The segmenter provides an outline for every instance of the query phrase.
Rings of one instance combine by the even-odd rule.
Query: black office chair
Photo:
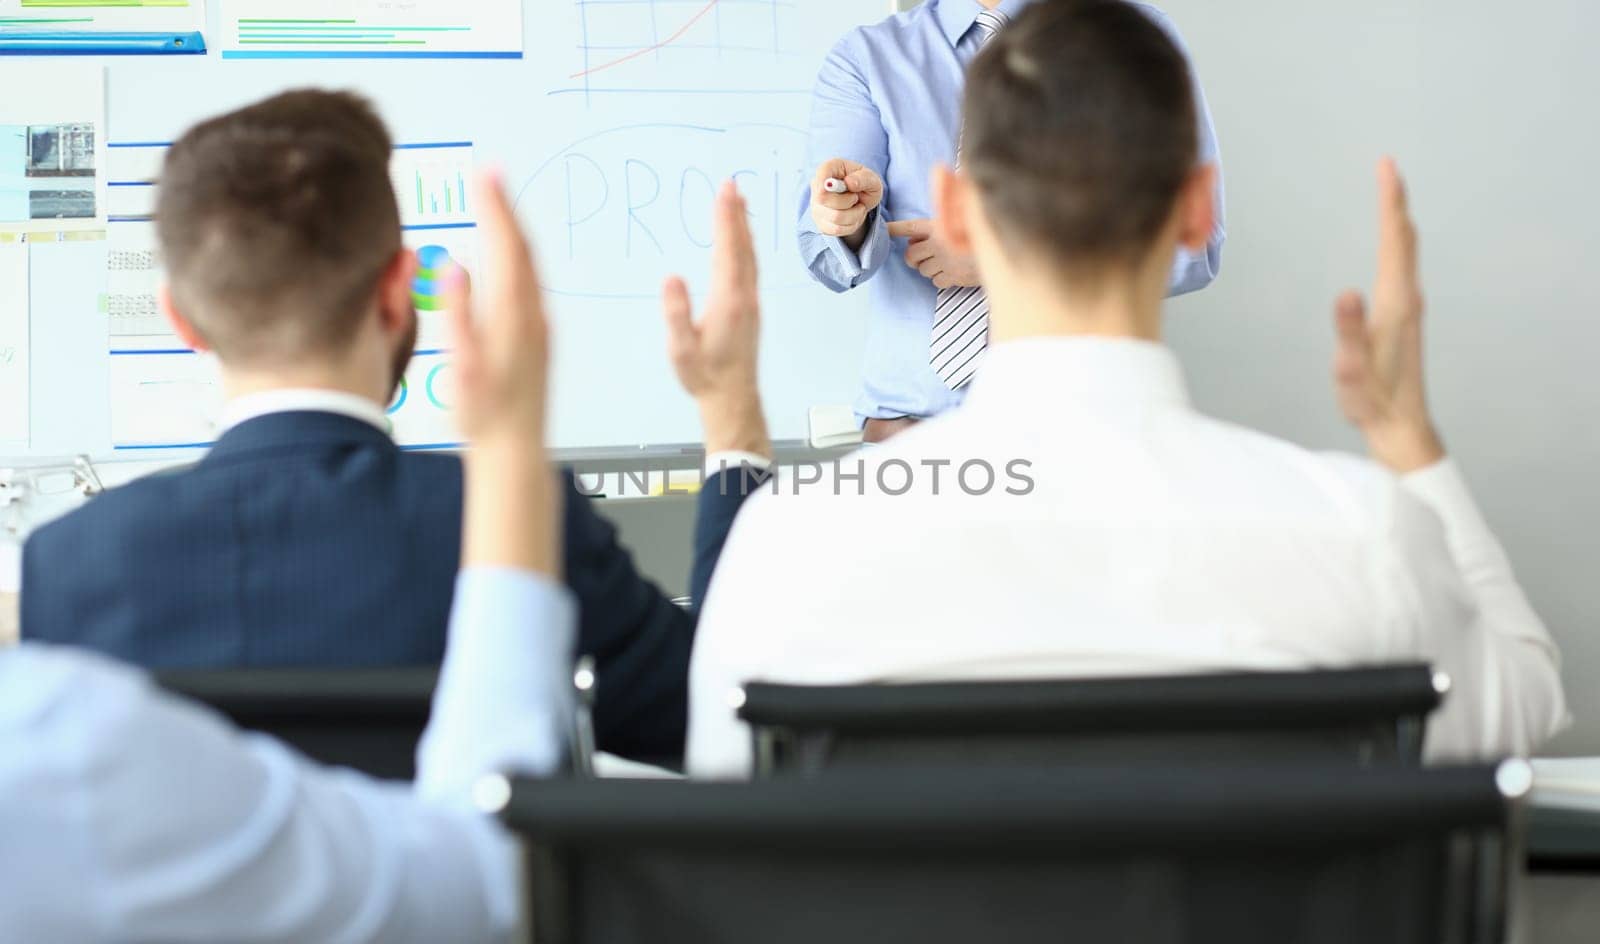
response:
[[[157,672],[156,681],[170,692],[210,705],[242,728],[271,734],[319,762],[352,768],[385,779],[411,780],[415,776],[415,750],[428,721],[438,670],[430,668],[340,670],[302,669],[186,670]]]
[[[1600,813],[1590,810],[1541,805],[1535,805],[1529,808],[1526,825],[1526,842],[1528,849],[1528,871],[1538,873],[1593,876],[1600,875]]]
[[[1157,763],[1174,765],[1345,760],[1362,764],[1419,763],[1426,719],[1448,691],[1449,679],[1423,664],[1350,670],[1037,681],[966,682],[813,687],[755,683],[745,686],[739,716],[752,727],[757,776],[908,763]]]
[[[644,781],[487,781],[477,795],[520,836],[527,851],[529,929],[538,944],[739,944],[1052,942],[1138,942],[1142,944],[1501,944],[1506,926],[1507,889],[1520,842],[1512,813],[1532,782],[1528,765],[1516,761],[1500,768],[1322,767],[1290,768],[931,768],[849,772],[818,780],[782,779],[741,784]]]

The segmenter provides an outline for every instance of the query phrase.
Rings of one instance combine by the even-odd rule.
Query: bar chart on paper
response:
[[[400,58],[443,59],[522,58],[522,2],[516,0],[228,0],[224,0],[223,55],[225,59]]]
[[[473,219],[468,204],[468,186],[472,165],[472,145],[468,143],[442,143],[423,145],[399,145],[390,171],[395,191],[400,198],[403,221],[408,225],[419,225],[467,222]]]
[[[414,211],[418,216],[447,217],[466,210],[467,203],[465,180],[463,174],[445,175],[435,174],[427,175],[419,170],[414,176],[416,200]]]

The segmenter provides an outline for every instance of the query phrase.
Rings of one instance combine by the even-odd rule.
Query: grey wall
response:
[[[1600,342],[1600,205],[1593,171],[1600,166],[1600,5],[1590,0],[1524,0],[1516,5],[1473,0],[1350,0],[1337,4],[1249,0],[1164,0],[1189,41],[1212,104],[1228,174],[1230,233],[1222,278],[1211,290],[1173,305],[1170,336],[1189,368],[1194,395],[1204,409],[1313,446],[1357,447],[1338,417],[1326,378],[1331,350],[1331,302],[1338,289],[1369,283],[1374,243],[1371,165],[1383,152],[1395,153],[1410,177],[1423,242],[1433,394],[1440,422],[1534,601],[1566,652],[1566,684],[1579,724],[1555,746],[1562,751],[1600,753],[1600,688],[1590,681],[1600,666],[1600,507],[1593,488],[1600,461],[1600,388],[1594,370]]]

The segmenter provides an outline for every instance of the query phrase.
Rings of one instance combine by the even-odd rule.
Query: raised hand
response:
[[[855,250],[865,241],[864,225],[869,214],[882,203],[884,186],[878,174],[860,163],[839,159],[831,159],[820,164],[812,183],[811,206],[812,218],[820,233],[844,239]],[[842,181],[848,189],[846,193],[830,193],[824,188],[825,181],[831,178]]]
[[[760,308],[757,261],[745,203],[732,181],[725,183],[716,201],[711,289],[698,323],[694,320],[688,287],[682,278],[670,277],[663,286],[663,305],[668,337],[669,356],[682,385],[698,402],[705,427],[706,448],[710,452],[736,450],[770,456],[771,447],[759,394],[758,371],[760,332]]]
[[[473,443],[483,445],[503,437],[544,444],[548,363],[548,325],[531,250],[521,230],[500,180],[486,173],[474,181],[485,255],[494,279],[476,298],[463,272],[453,280],[449,311],[456,390],[456,419],[461,432]]]
[[[513,567],[553,575],[559,574],[557,490],[545,449],[549,351],[548,326],[532,254],[498,175],[482,174],[473,182],[485,257],[493,277],[476,295],[464,272],[456,271],[451,280],[449,311],[458,428],[472,446],[466,457],[467,491],[463,553],[463,565]]]
[[[1377,272],[1370,310],[1360,291],[1348,291],[1337,300],[1335,321],[1338,339],[1334,376],[1340,406],[1347,418],[1363,432],[1374,459],[1402,475],[1434,465],[1446,456],[1427,404],[1423,349],[1424,300],[1419,272],[1418,234],[1410,214],[1405,184],[1393,159],[1384,159],[1378,169],[1379,213],[1379,246]]]

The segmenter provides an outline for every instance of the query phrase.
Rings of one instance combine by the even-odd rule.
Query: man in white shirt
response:
[[[1402,182],[1391,162],[1380,168],[1381,254],[1372,309],[1354,292],[1338,301],[1337,391],[1344,411],[1365,435],[1375,462],[1319,454],[1199,415],[1189,403],[1177,358],[1161,344],[1162,302],[1175,253],[1202,250],[1213,224],[1212,167],[1197,169],[1192,87],[1182,56],[1164,33],[1126,3],[1034,4],[978,57],[968,78],[963,171],[935,173],[940,237],[979,258],[996,341],[962,408],[838,464],[834,476],[757,498],[736,523],[710,592],[692,665],[689,768],[697,776],[742,776],[751,768],[749,736],[732,709],[734,689],[752,679],[814,684],[968,678],[1099,676],[1325,667],[1428,659],[1456,683],[1428,731],[1432,760],[1528,752],[1566,722],[1557,651],[1436,435],[1424,394],[1416,241]],[[1072,92],[1097,88],[1092,104]]]

